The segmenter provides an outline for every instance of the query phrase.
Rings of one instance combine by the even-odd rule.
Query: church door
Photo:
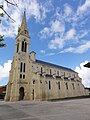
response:
[[[19,90],[19,100],[23,100],[24,98],[24,87],[21,87]]]

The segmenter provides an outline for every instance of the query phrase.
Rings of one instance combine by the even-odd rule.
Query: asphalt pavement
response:
[[[90,120],[90,98],[85,98],[87,99],[78,99],[70,100],[54,101],[55,102],[47,101],[26,101],[10,102],[0,101],[0,120]]]

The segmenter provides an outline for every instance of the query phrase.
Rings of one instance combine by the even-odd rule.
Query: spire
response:
[[[23,30],[27,30],[26,19],[26,11],[24,11],[24,14],[21,26],[22,31]]]
[[[18,36],[20,34],[27,35],[29,37],[27,26],[26,21],[26,10],[24,10],[24,13],[21,25],[18,30]]]

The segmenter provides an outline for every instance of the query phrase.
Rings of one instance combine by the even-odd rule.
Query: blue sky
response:
[[[27,22],[28,30],[31,38],[30,41],[30,52],[34,51],[37,53],[35,58],[45,61],[53,63],[70,68],[78,72],[80,77],[82,78],[83,83],[86,87],[90,87],[90,70],[87,68],[85,68],[82,66],[90,60],[90,0],[27,0],[27,2],[24,0],[22,3],[22,0],[21,1],[15,0],[15,1],[18,5],[18,7],[14,7],[9,5],[9,8],[6,3],[1,0],[4,4],[4,8],[11,16],[16,22],[13,23],[10,19],[9,21],[8,18],[5,14],[4,18],[0,18],[2,19],[2,23],[0,25],[0,35],[4,35],[7,46],[6,48],[0,48],[0,85],[6,84],[8,80],[8,75],[10,68],[11,61],[14,55],[15,47],[15,38],[17,34],[18,28],[18,26],[20,26],[22,19],[24,10],[26,7]]]

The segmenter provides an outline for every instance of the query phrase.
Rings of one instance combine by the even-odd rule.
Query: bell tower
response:
[[[26,20],[26,13],[24,10],[24,13],[21,25],[18,29],[18,33],[16,37],[16,41],[15,52],[12,63],[10,72],[9,77],[9,81],[7,87],[5,99],[7,101],[17,101],[19,100],[28,99],[26,94],[28,93],[26,93],[28,86],[27,88],[28,82],[29,77],[28,79],[29,70],[30,72],[28,65],[29,67],[29,50],[30,38],[27,27]]]
[[[26,13],[24,10],[24,14],[21,25],[18,29],[18,33],[16,39],[16,46],[15,53],[17,53],[18,55],[18,53],[22,54],[23,53],[28,54],[29,52],[29,51],[30,37],[28,31],[26,21]]]

